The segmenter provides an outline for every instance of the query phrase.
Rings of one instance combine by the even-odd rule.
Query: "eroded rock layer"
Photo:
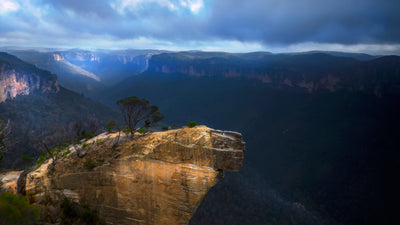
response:
[[[108,224],[187,224],[209,189],[217,183],[223,176],[223,170],[240,170],[243,161],[245,145],[240,134],[233,132],[216,131],[203,126],[192,128],[186,128],[138,136],[131,140],[127,137],[123,137],[124,143],[115,149],[110,148],[111,143],[115,141],[117,134],[103,135],[88,141],[85,148],[81,146],[76,146],[67,157],[57,162],[53,170],[49,169],[49,162],[27,175],[26,192],[39,205],[49,201],[56,202],[66,197],[76,202],[89,204],[92,209],[97,211],[99,216]]]

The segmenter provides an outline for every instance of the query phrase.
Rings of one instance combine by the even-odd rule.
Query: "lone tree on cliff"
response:
[[[117,104],[123,116],[125,122],[128,127],[131,134],[134,135],[137,125],[143,122],[148,126],[153,125],[160,121],[164,118],[164,115],[158,111],[158,107],[154,105],[150,105],[148,100],[144,99],[140,99],[135,96],[131,96],[133,97],[128,97],[124,99],[117,101]]]

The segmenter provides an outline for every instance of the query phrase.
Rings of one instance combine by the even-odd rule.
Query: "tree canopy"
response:
[[[150,126],[155,124],[163,119],[164,115],[158,111],[158,107],[154,105],[150,105],[149,101],[145,99],[140,99],[135,96],[131,96],[120,100],[116,102],[120,110],[123,115],[124,120],[132,135],[136,132],[136,128],[140,123],[144,123],[144,126]]]

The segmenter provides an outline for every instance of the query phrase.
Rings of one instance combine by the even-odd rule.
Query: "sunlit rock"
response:
[[[48,92],[59,92],[59,86],[57,80],[55,76],[50,79],[44,78],[37,74],[33,72],[19,72],[17,71],[9,65],[0,61],[0,103],[10,99],[14,98],[19,95],[28,95],[33,92],[45,93]]]
[[[230,170],[237,171],[242,167],[245,146],[240,133],[214,130],[203,126],[194,127],[142,135],[136,135],[133,141],[127,136],[120,137],[121,145],[115,149],[111,148],[118,135],[114,134],[104,134],[86,142],[86,154],[81,159],[76,152],[83,151],[82,146],[76,148],[65,158],[57,162],[54,170],[50,170],[48,166],[50,162],[45,163],[41,167],[27,175],[26,193],[39,205],[51,199],[55,204],[66,197],[77,203],[87,203],[108,224],[187,224],[198,206],[205,197],[209,189],[217,183],[223,176],[223,170]]]
[[[23,194],[25,186],[25,178],[24,180],[25,172],[23,171],[13,171],[9,172],[0,174],[0,193],[3,192],[7,192],[15,194]]]

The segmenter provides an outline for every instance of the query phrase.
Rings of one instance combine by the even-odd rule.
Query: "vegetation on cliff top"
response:
[[[2,193],[0,196],[0,225],[26,225],[35,224],[39,217],[38,209],[34,206],[29,203],[27,197],[19,195],[8,193]]]
[[[128,97],[124,99],[117,101],[117,104],[121,112],[124,119],[126,125],[132,135],[134,135],[136,128],[139,123],[144,123],[144,127],[148,128],[149,127],[153,126],[164,118],[164,115],[158,111],[158,107],[154,105],[150,105],[149,101],[145,99],[140,99],[135,96],[131,96],[133,97]]]

